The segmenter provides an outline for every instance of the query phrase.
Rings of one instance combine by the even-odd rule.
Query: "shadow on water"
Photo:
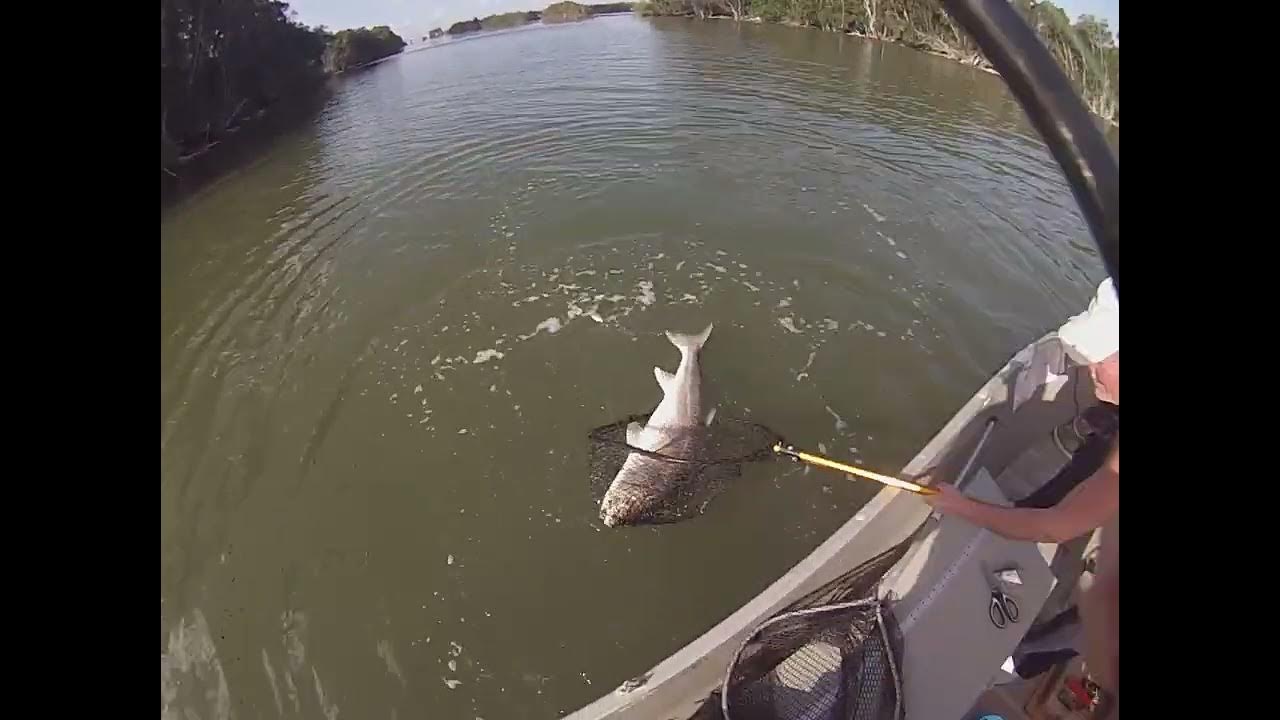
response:
[[[225,132],[215,143],[168,168],[162,167],[161,182],[161,212],[261,159],[291,133],[305,133],[333,96],[333,83],[341,80],[332,80],[303,98],[282,100],[260,116]]]

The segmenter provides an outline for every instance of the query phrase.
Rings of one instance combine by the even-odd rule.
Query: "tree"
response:
[[[727,12],[732,16],[735,21],[740,20],[746,15],[748,3],[747,0],[721,0],[721,3]]]
[[[326,55],[325,64],[328,69],[334,72],[341,72],[367,64],[401,52],[406,43],[387,26],[378,26],[370,29],[360,28],[341,31],[332,38]]]
[[[562,2],[558,2],[548,6],[542,11],[541,16],[543,23],[575,22],[588,19],[592,12],[584,5],[566,0]]]
[[[1096,48],[1105,48],[1112,47],[1114,43],[1107,21],[1088,14],[1081,14],[1074,25],[1077,33],[1087,45]]]
[[[209,144],[244,118],[289,97],[304,94],[317,87],[323,77],[322,58],[327,38],[324,33],[306,28],[293,18],[286,3],[272,0],[162,0],[162,167],[166,159],[165,146],[189,152]]]
[[[695,15],[705,17],[717,9],[738,19],[753,14],[768,22],[784,22],[843,31],[853,26],[868,35],[941,55],[977,67],[990,68],[990,64],[974,41],[944,9],[937,0],[862,0],[850,3],[846,0],[651,0],[637,10],[646,15]],[[1119,83],[1118,69],[1119,59],[1118,35],[1113,39],[1106,21],[1084,14],[1073,25],[1063,10],[1047,0],[1011,0],[1012,4],[1025,18],[1076,85],[1088,106],[1101,117],[1118,123]]]
[[[1015,5],[1031,25],[1074,83],[1088,107],[1096,114],[1107,120],[1118,122],[1118,51],[1106,21],[1090,15],[1081,15],[1073,25],[1063,10],[1052,3],[1034,0],[1017,0]]]

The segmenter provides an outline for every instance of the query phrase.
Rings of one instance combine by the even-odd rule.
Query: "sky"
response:
[[[454,22],[506,11],[540,9],[552,0],[290,0],[290,6],[298,12],[299,20],[309,25],[326,25],[330,30],[386,24],[407,40],[419,38],[435,27],[446,28]],[[1092,14],[1106,19],[1113,33],[1119,30],[1119,0],[1053,0],[1073,19],[1084,13]]]
[[[438,27],[446,29],[456,21],[516,10],[541,9],[555,0],[287,0],[291,8],[297,11],[300,21],[308,25],[325,25],[331,30],[388,24],[407,41],[411,38],[417,41],[431,29]]]
[[[1091,14],[1106,20],[1113,35],[1119,32],[1119,0],[1053,0],[1058,6],[1063,8],[1070,18],[1074,20],[1078,16],[1082,14]]]

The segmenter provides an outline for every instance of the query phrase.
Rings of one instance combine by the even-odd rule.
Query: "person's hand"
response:
[[[929,485],[938,492],[922,496],[923,500],[936,510],[944,513],[951,512],[961,506],[971,502],[965,495],[952,484],[945,482],[939,482]]]

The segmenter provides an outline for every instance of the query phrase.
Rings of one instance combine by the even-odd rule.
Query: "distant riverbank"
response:
[[[540,22],[547,24],[582,21],[601,15],[633,12],[633,3],[580,4],[572,1],[555,3],[542,10],[516,11],[456,22],[438,35],[434,29],[427,39],[436,38],[444,34],[455,36],[479,32],[507,29]]]
[[[648,0],[636,3],[635,11],[642,16],[681,16],[701,19],[724,18],[746,22],[766,22],[798,27],[808,27],[894,43],[950,59],[989,72],[995,71],[972,39],[938,3],[921,4],[918,0],[865,0],[856,3],[843,0],[812,0],[803,4],[790,0]],[[1074,84],[1088,108],[1102,120],[1119,127],[1119,58],[1118,37],[1113,37],[1106,21],[1090,15],[1080,15],[1073,24],[1063,10],[1048,0],[1014,0],[1013,4],[1044,43]]]
[[[323,103],[330,77],[370,67],[401,54],[408,44],[387,26],[330,31],[321,25],[311,29],[292,19],[283,3],[264,8],[242,0],[195,0],[185,3],[162,0],[162,134],[161,186],[162,208],[250,158],[280,132],[313,114]],[[533,22],[571,22],[632,9],[629,3],[586,5],[562,1],[539,11],[505,13],[453,24],[447,34],[453,36],[482,31],[512,28]],[[446,35],[437,27],[427,37],[436,38]]]
[[[385,61],[402,52],[407,44],[387,26],[330,32],[323,27],[309,28],[294,21],[279,6],[271,13],[257,13],[255,5],[232,2],[215,13],[201,10],[215,0],[180,3],[162,2],[162,206],[237,164],[262,145],[262,138],[272,137],[319,107],[330,77]],[[869,0],[856,4],[834,0],[815,0],[802,6],[790,0],[653,0],[637,3],[582,4],[562,1],[539,11],[510,12],[454,23],[447,31],[433,30],[430,37],[455,36],[514,28],[533,23],[573,22],[632,10],[646,16],[666,15],[705,19],[717,18],[815,28],[903,45],[993,73],[992,67],[973,42],[940,7],[918,5],[915,0]],[[1119,126],[1118,46],[1105,22],[1086,15],[1073,22],[1053,2],[1014,0],[1016,5],[1076,85],[1088,108],[1110,125]],[[253,43],[226,40],[247,34],[257,38]]]
[[[282,2],[268,5],[230,0],[195,0],[185,3],[162,1],[161,208],[260,153],[280,133],[312,116],[324,103],[332,76],[366,67],[401,52],[405,42],[386,26],[353,29],[332,33],[323,27],[309,28],[293,20]]]

